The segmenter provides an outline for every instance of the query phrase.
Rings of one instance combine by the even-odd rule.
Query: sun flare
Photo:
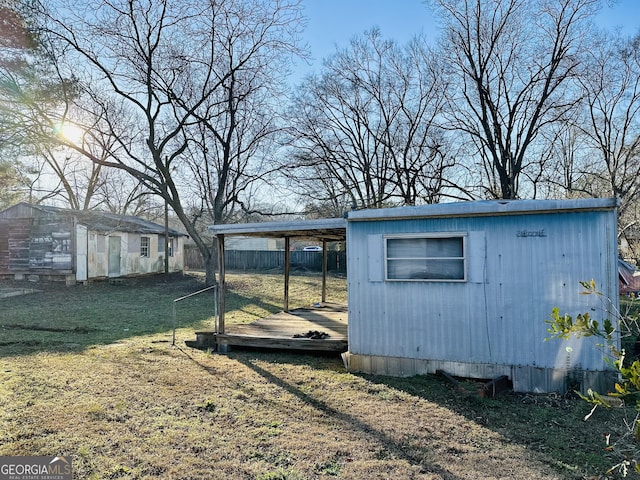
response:
[[[58,133],[62,138],[68,142],[78,145],[82,143],[84,134],[84,130],[80,127],[74,124],[70,123],[62,123],[58,129]]]

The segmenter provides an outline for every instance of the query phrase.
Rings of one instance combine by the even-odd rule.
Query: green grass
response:
[[[581,421],[590,408],[580,400],[552,395],[505,394],[495,399],[478,398],[476,382],[465,382],[465,391],[458,391],[442,378],[433,375],[405,378],[347,374],[338,356],[258,351],[235,351],[225,356],[186,348],[183,340],[194,339],[194,330],[211,327],[213,306],[212,298],[202,295],[179,303],[177,345],[172,347],[172,300],[202,288],[202,277],[173,275],[166,281],[161,277],[125,281],[122,286],[105,283],[83,286],[42,285],[43,293],[0,299],[0,418],[0,455],[71,455],[76,479],[156,478],[169,479],[375,479],[599,478],[611,463],[604,449],[603,433],[618,434],[620,409],[597,411],[590,422]],[[227,322],[240,323],[282,309],[282,279],[280,275],[232,274],[229,278]],[[318,277],[292,276],[291,306],[305,306],[319,300],[320,284]],[[329,300],[345,301],[346,292],[344,279],[330,278]],[[41,328],[64,328],[62,333]]]
[[[67,287],[50,283],[33,285],[43,290],[38,293],[2,299],[2,312],[0,316],[0,326],[3,335],[0,341],[0,354],[29,353],[41,351],[77,351],[92,345],[109,344],[127,338],[168,332],[173,326],[173,300],[187,292],[203,288],[202,282],[196,277],[175,275],[166,278],[162,276],[125,280],[123,284],[113,285],[107,282],[99,282],[84,286]],[[176,311],[176,320],[179,325],[196,325],[206,322],[213,314],[213,300],[210,295],[197,297],[179,306]]]

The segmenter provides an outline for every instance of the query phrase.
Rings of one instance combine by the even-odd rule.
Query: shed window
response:
[[[149,257],[150,255],[150,241],[149,237],[141,236],[140,239],[140,256],[143,257]]]
[[[465,236],[461,234],[447,235],[411,236],[397,236],[385,238],[385,259],[386,273],[385,277],[387,281],[466,281],[465,260]]]
[[[160,235],[158,238],[158,253],[164,253],[165,247],[165,239],[164,235]],[[174,253],[173,254],[174,246],[174,239],[173,237],[169,237],[167,242],[168,248],[168,255],[169,257],[173,257]]]

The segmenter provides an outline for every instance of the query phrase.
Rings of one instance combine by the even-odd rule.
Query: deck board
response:
[[[348,319],[347,306],[341,304],[325,303],[320,306],[295,309],[288,312],[280,312],[258,320],[249,324],[237,325],[228,325],[225,333],[216,335],[216,343],[224,348],[232,346],[323,351],[338,351],[342,352],[347,350],[347,327]],[[294,338],[294,335],[304,335],[311,331],[316,331],[326,333],[330,336],[325,339]]]

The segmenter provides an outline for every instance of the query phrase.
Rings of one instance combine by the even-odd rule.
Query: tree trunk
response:
[[[216,249],[212,248],[207,257],[205,257],[205,276],[206,274],[205,282],[206,286],[211,286],[217,284],[216,272],[218,264],[217,259],[217,254]]]

